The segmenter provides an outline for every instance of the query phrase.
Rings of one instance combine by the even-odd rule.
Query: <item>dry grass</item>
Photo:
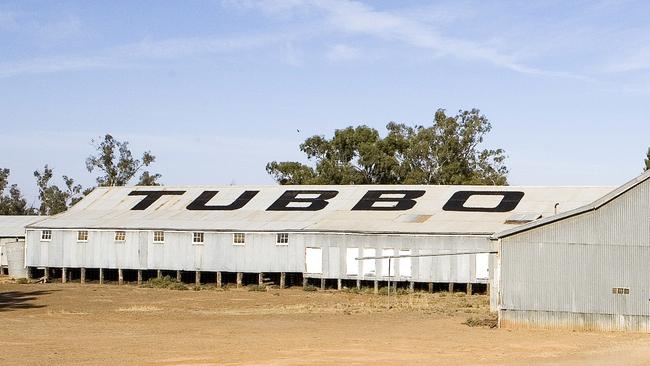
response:
[[[121,307],[116,310],[118,312],[140,312],[138,313],[147,312],[151,312],[162,311],[163,309],[158,307],[145,305],[132,305],[134,306],[126,307],[127,308]]]

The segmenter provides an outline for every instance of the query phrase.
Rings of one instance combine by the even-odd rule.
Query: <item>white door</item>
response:
[[[399,258],[399,273],[401,277],[411,277],[411,266],[412,258],[410,257],[407,257],[403,258]],[[398,255],[410,255],[412,251],[408,250],[400,250]]]
[[[322,274],[322,248],[306,248],[305,255],[306,273]]]
[[[374,276],[376,273],[376,264],[375,266],[376,260],[374,259],[365,259],[367,260],[363,260],[363,274],[366,275]],[[363,251],[363,256],[366,257],[375,257],[376,255],[376,250],[373,248],[364,248]]]
[[[359,261],[355,258],[359,258],[359,248],[347,248],[346,253],[346,274],[350,276],[355,276],[359,274]]]
[[[481,253],[476,255],[476,279],[483,279],[487,280],[489,277],[489,253]]]

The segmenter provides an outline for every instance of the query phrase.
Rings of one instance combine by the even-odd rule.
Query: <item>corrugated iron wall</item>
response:
[[[88,242],[77,242],[77,230],[52,230],[52,241],[40,241],[40,230],[27,230],[27,267],[103,268],[219,271],[228,272],[303,272],[308,277],[339,279],[360,279],[364,280],[385,279],[387,260],[375,259],[374,273],[364,273],[362,262],[355,261],[358,275],[349,275],[347,257],[348,249],[359,248],[358,256],[362,255],[365,249],[375,249],[375,255],[381,255],[386,250],[394,250],[395,254],[406,251],[412,254],[469,252],[490,250],[490,244],[487,238],[482,236],[444,236],[424,235],[289,233],[289,245],[276,245],[276,233],[246,233],[246,245],[233,245],[232,233],[204,232],[204,244],[192,244],[192,232],[165,232],[165,244],[153,243],[153,231],[127,231],[125,242],[115,242],[114,231],[89,231]],[[476,255],[458,255],[460,256],[429,257],[395,260],[391,268],[391,279],[419,282],[487,283],[487,278],[477,278]],[[322,273],[305,273],[305,248],[321,248],[322,260]],[[410,265],[410,271],[403,267]]]
[[[501,239],[500,289],[499,294],[501,325],[508,326],[566,327],[570,328],[615,330],[649,330],[650,302],[650,183],[646,181],[598,209]],[[629,293],[615,294],[616,288],[629,289]]]

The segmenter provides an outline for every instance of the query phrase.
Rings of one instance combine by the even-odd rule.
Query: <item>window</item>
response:
[[[154,231],[153,236],[153,242],[156,243],[164,243],[165,236],[163,231]]]
[[[80,242],[87,242],[88,240],[88,231],[78,231],[77,236],[77,241]]]
[[[276,237],[276,244],[279,245],[288,245],[288,233],[278,233]]]
[[[115,234],[115,241],[118,242],[124,242],[126,238],[126,232],[124,231],[116,231]]]
[[[51,230],[42,230],[41,233],[41,241],[51,241],[52,237],[52,233]]]
[[[192,242],[196,244],[203,244],[204,242],[204,233],[202,232],[194,232],[193,234],[193,238]]]
[[[233,233],[233,245],[244,245],[245,243],[245,233]]]

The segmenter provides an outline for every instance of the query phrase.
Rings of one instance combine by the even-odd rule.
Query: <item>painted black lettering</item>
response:
[[[317,211],[326,207],[329,203],[327,200],[334,198],[338,193],[338,191],[330,190],[287,190],[272,204],[267,209],[267,211]],[[309,203],[309,205],[304,207],[288,206],[292,203]],[[317,195],[317,197],[310,198],[302,197],[297,197],[300,195]]]
[[[408,210],[414,207],[417,202],[414,200],[426,194],[424,190],[369,190],[351,210],[376,211],[399,211]],[[376,206],[374,205],[379,202],[385,202],[394,203],[394,205],[384,205]],[[403,197],[384,197],[387,195],[400,195]]]
[[[524,196],[524,192],[518,191],[458,191],[452,195],[452,196],[443,207],[443,211],[488,212],[508,212],[514,210]],[[469,198],[477,195],[502,196],[502,199],[496,207],[466,207],[465,205]]]
[[[203,191],[201,195],[188,205],[187,208],[189,210],[215,210],[226,211],[235,210],[239,209],[243,207],[254,197],[260,192],[258,191],[245,191],[239,196],[229,205],[206,205],[219,191]]]
[[[144,210],[151,206],[155,202],[160,198],[165,195],[181,195],[185,193],[185,191],[165,191],[161,190],[155,191],[151,191],[138,190],[129,192],[129,196],[145,196],[141,201],[131,208],[131,210]]]

